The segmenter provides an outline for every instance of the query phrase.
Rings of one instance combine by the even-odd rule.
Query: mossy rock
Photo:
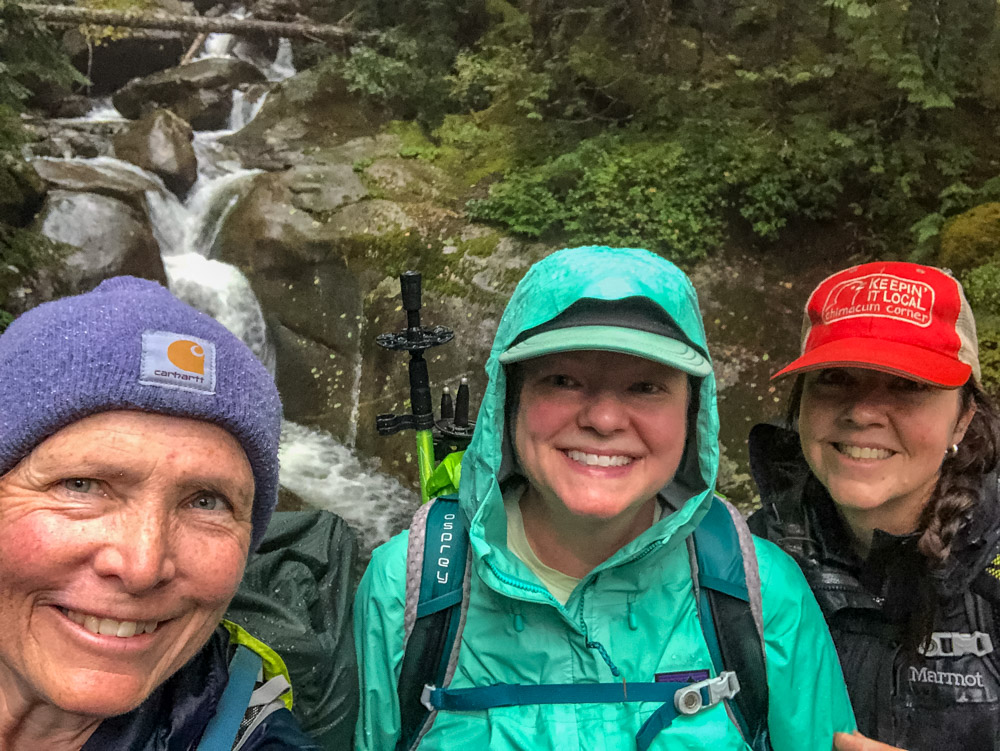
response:
[[[950,269],[957,274],[963,274],[973,268],[995,260],[1000,260],[1000,201],[977,206],[961,214],[946,224],[942,232],[939,259],[940,265]]]

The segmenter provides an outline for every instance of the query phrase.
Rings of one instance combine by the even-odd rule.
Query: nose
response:
[[[861,386],[844,401],[842,415],[845,420],[857,426],[865,426],[885,424],[888,404],[886,391],[878,386]]]
[[[610,391],[603,390],[587,394],[585,403],[582,407],[579,414],[579,423],[581,427],[590,429],[602,435],[609,435],[625,428],[629,421],[628,408],[616,394]]]
[[[124,511],[106,525],[105,536],[94,560],[94,568],[99,576],[117,578],[125,591],[132,594],[139,594],[159,587],[173,579],[176,573],[176,564],[169,522],[165,514],[152,512],[147,509],[129,509]]]

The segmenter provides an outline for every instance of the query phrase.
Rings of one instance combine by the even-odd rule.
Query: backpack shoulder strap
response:
[[[747,743],[756,751],[769,748],[767,721],[769,702],[764,645],[760,578],[756,554],[751,534],[740,512],[718,495],[692,536],[692,570],[700,619],[716,672],[735,671],[740,682],[740,691],[728,706]],[[726,625],[723,629],[716,628],[719,623]]]
[[[208,724],[196,751],[230,751],[233,747],[252,696],[257,679],[262,667],[262,658],[243,644],[238,645],[229,665],[229,680],[220,699],[215,714]]]
[[[415,516],[410,529],[407,556],[406,599],[404,617],[404,654],[397,686],[401,720],[400,740],[397,745],[398,751],[414,748],[431,724],[431,710],[421,701],[425,686],[443,686],[450,682],[455,666],[468,603],[469,571],[468,561],[469,549],[468,533],[462,520],[456,496],[443,496],[423,506]]]

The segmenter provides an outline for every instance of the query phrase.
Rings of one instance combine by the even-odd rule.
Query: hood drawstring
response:
[[[618,677],[622,674],[620,670],[613,662],[605,647],[601,643],[590,638],[586,622],[584,618],[584,603],[587,591],[593,586],[597,579],[595,575],[590,581],[585,584],[581,594],[578,609],[580,626],[585,638],[586,647],[590,649],[596,650],[608,667],[614,677]]]
[[[524,631],[525,625],[524,620],[519,603],[516,603],[512,609],[513,621],[513,626],[516,632],[520,633]]]
[[[629,594],[627,597],[627,624],[630,630],[635,631],[638,629],[637,619],[633,611],[633,606],[635,598],[635,594]]]

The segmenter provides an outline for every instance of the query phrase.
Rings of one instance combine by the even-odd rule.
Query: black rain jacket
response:
[[[761,494],[762,508],[749,519],[752,531],[778,544],[798,562],[825,615],[837,648],[860,732],[882,742],[911,751],[1000,751],[1000,506],[996,473],[984,477],[982,495],[955,542],[945,570],[931,573],[917,547],[917,535],[896,536],[876,530],[868,559],[862,560],[853,552],[847,530],[826,490],[812,474],[802,455],[797,433],[770,425],[757,425],[750,434],[750,466]],[[935,636],[928,647],[905,645],[906,626],[916,617],[926,619]]]

